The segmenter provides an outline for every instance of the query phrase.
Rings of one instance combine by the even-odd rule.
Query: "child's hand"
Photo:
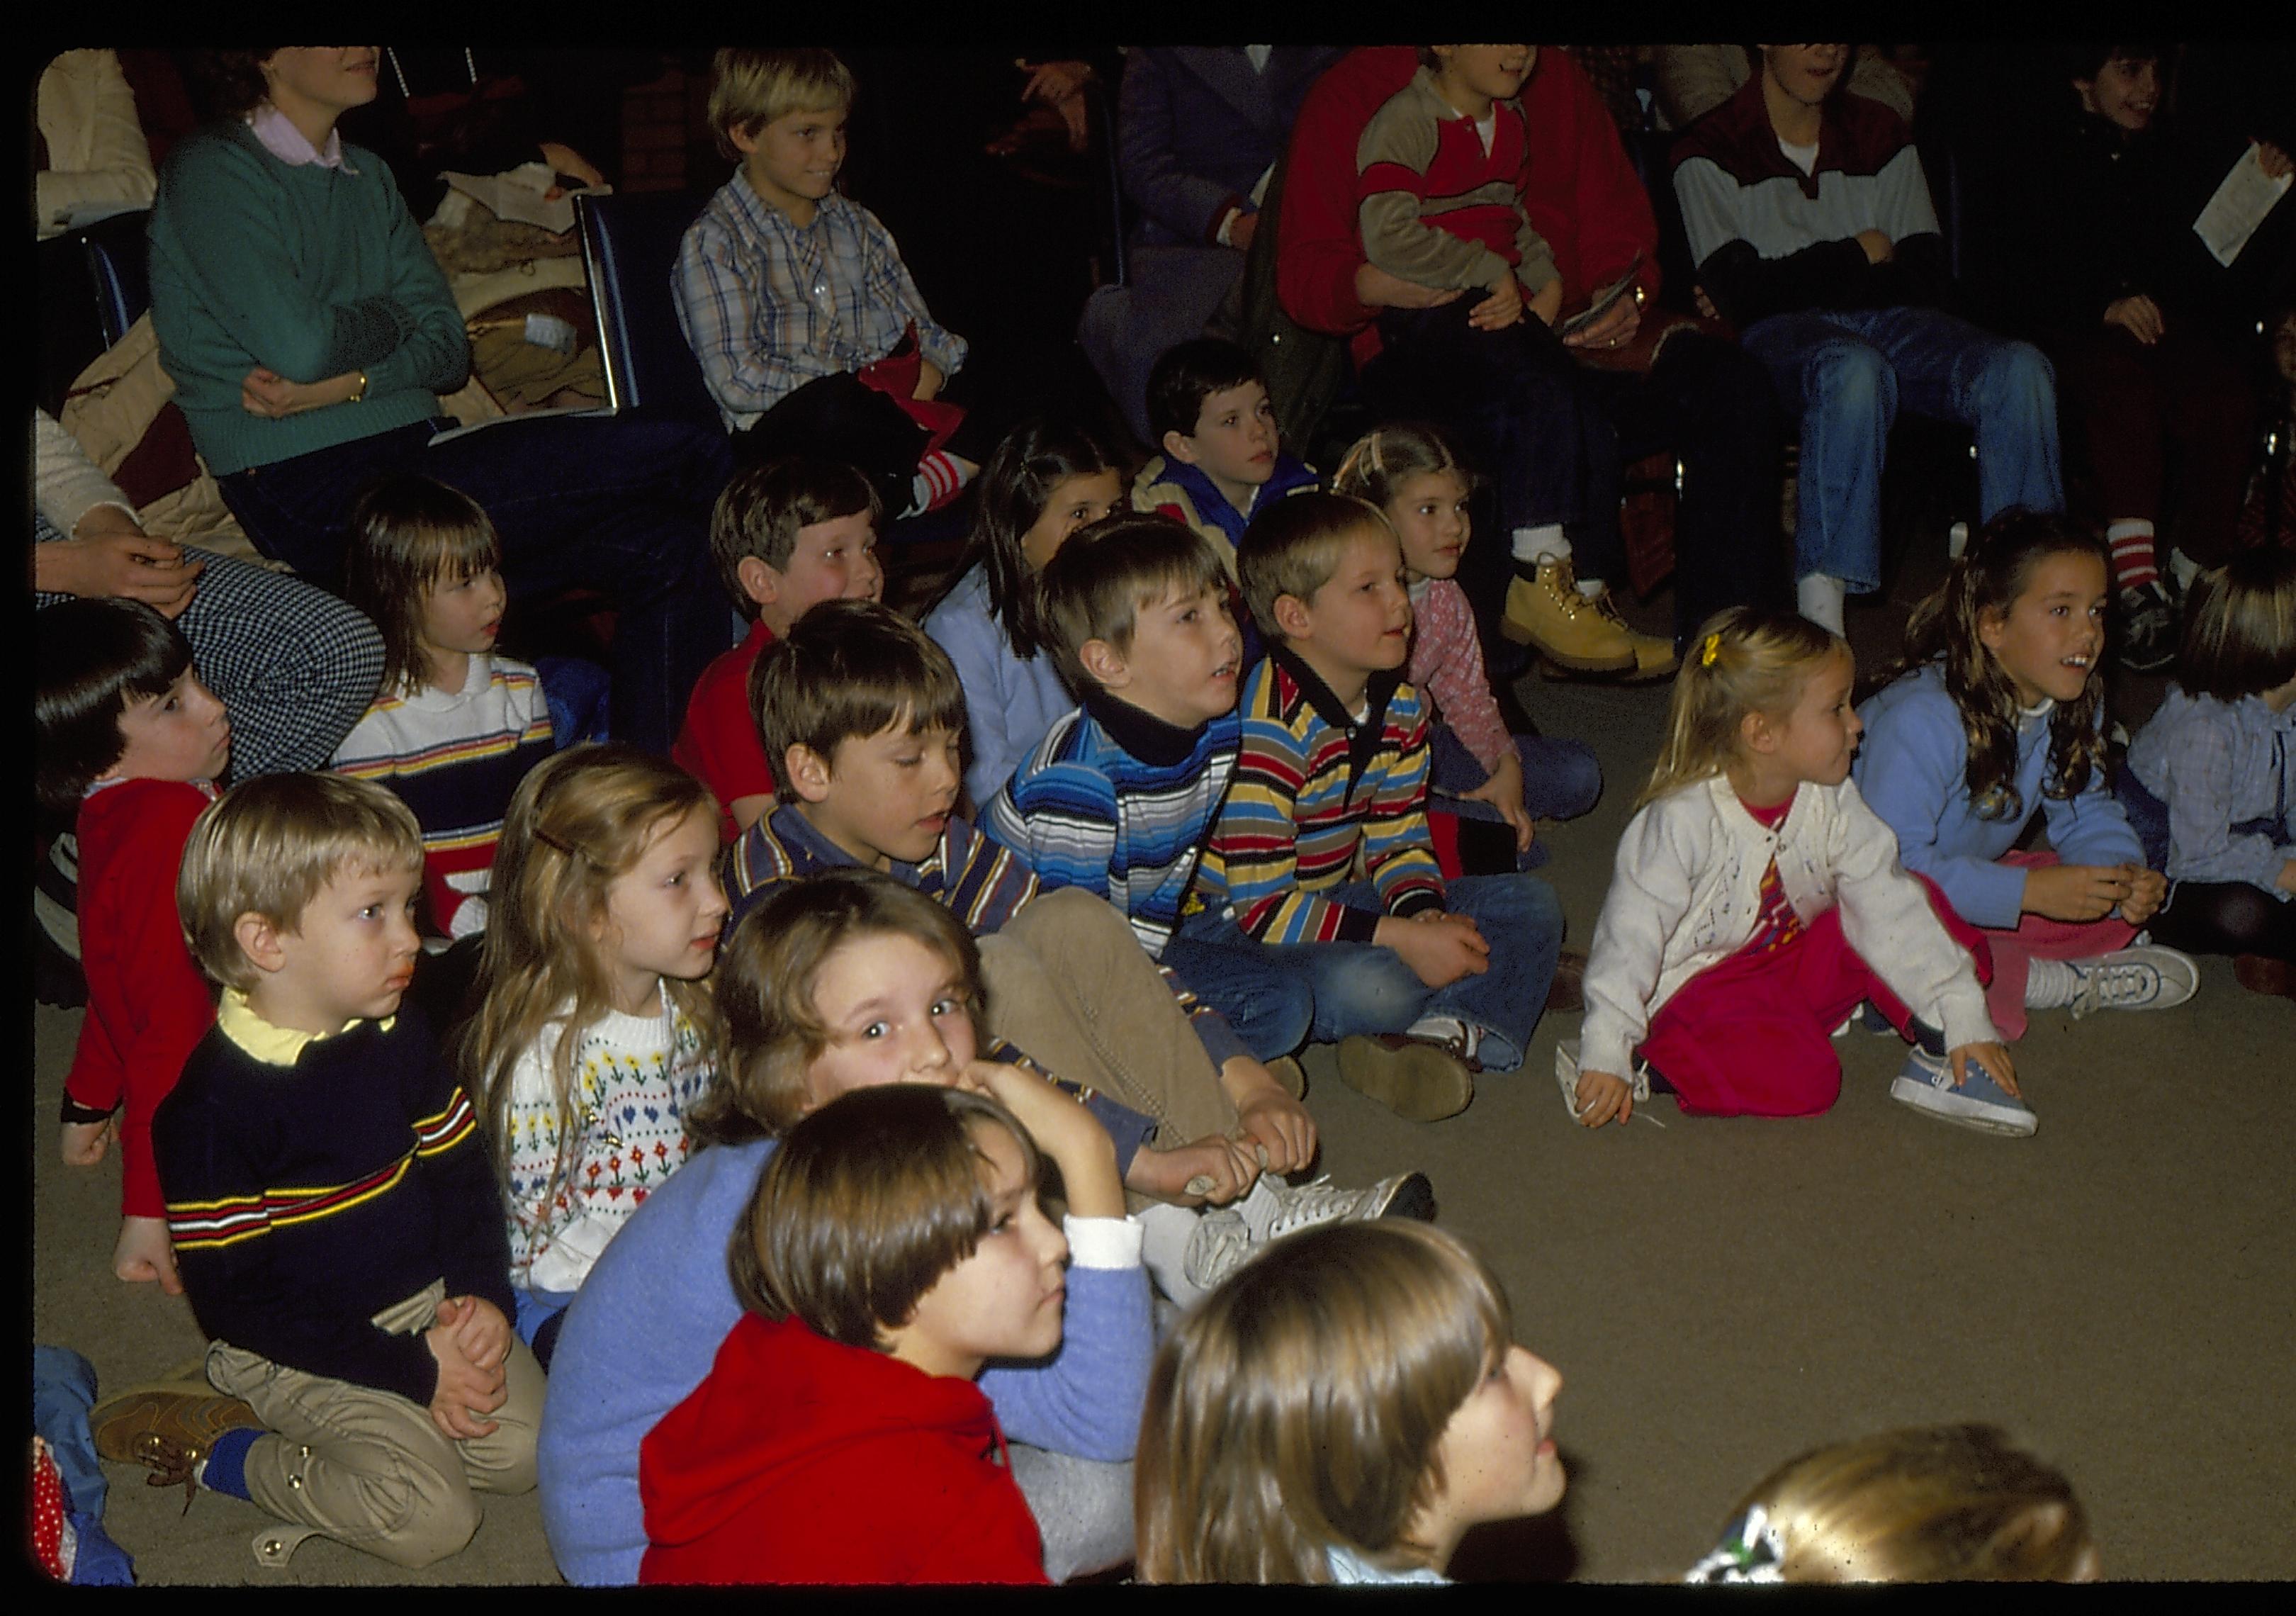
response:
[[[515,1331],[496,1304],[472,1294],[442,1301],[438,1317],[439,1323],[454,1325],[457,1348],[478,1368],[489,1371],[501,1367],[505,1362]]]
[[[506,1377],[501,1366],[482,1370],[463,1351],[455,1338],[465,1315],[462,1305],[475,1299],[455,1299],[440,1306],[440,1321],[426,1332],[423,1339],[439,1365],[438,1382],[429,1409],[436,1427],[450,1440],[463,1440],[491,1434],[497,1423],[484,1417],[506,1400]]]
[[[2130,898],[2134,887],[2127,867],[2062,865],[2028,868],[2021,908],[2050,918],[2076,923],[2101,919]]]
[[[1406,920],[1390,915],[1379,921],[1373,940],[1395,951],[1429,988],[1440,988],[1468,974],[1480,974],[1488,970],[1489,947],[1471,918],[1436,911],[1424,911]]]
[[[1083,1217],[1124,1217],[1123,1184],[1116,1171],[1115,1144],[1102,1124],[1081,1103],[1037,1072],[1010,1064],[976,1059],[969,1063],[960,1085],[987,1093],[1002,1102],[1028,1129],[1038,1150],[1059,1167],[1072,1215]]]
[[[933,399],[946,382],[945,373],[929,359],[921,358],[919,379],[913,394],[914,399],[921,401]]]
[[[1496,808],[1515,833],[1517,854],[1528,853],[1535,841],[1535,821],[1524,807],[1520,758],[1510,747],[1484,784],[1463,795],[1468,800],[1487,803]]]
[[[2147,295],[2138,294],[2117,299],[2107,307],[2103,316],[2104,324],[2120,326],[2141,344],[2149,346],[2157,342],[2163,333],[2165,323],[2158,304]]]
[[[2011,1057],[2005,1046],[1996,1041],[1957,1046],[1948,1052],[1949,1069],[1954,1075],[1954,1087],[1964,1086],[1964,1062],[1974,1061],[2012,1097],[2021,1097]]]
[[[167,1226],[163,1218],[124,1217],[113,1255],[115,1276],[128,1283],[158,1282],[168,1295],[183,1295],[184,1290],[174,1259]]]
[[[1879,229],[1868,229],[1857,233],[1854,239],[1863,249],[1871,265],[1890,261],[1894,257],[1894,243],[1890,236]]]
[[[1523,315],[1523,303],[1520,289],[1510,274],[1470,312],[1469,324],[1475,329],[1488,331],[1501,330],[1514,324]]]
[[[2296,859],[2288,859],[2284,863],[2275,882],[2276,889],[2284,892],[2296,893]]]
[[[1593,1128],[1614,1119],[1623,1124],[1631,1119],[1634,1094],[1628,1082],[1615,1074],[1592,1070],[1581,1070],[1575,1092],[1575,1112],[1580,1125]]]
[[[1560,311],[1562,299],[1562,282],[1559,276],[1547,282],[1538,292],[1529,297],[1524,305],[1528,312],[1546,325],[1552,326]]]
[[[79,1167],[94,1166],[101,1161],[116,1130],[116,1117],[107,1117],[97,1123],[62,1123],[60,1141],[62,1158],[67,1165]]]
[[[1248,1149],[1258,1145],[1263,1169],[1285,1175],[1307,1167],[1313,1161],[1319,1140],[1316,1123],[1302,1103],[1285,1090],[1255,1061],[1262,1080],[1237,1100],[1240,1143]]]
[[[1248,1192],[1261,1170],[1250,1147],[1225,1136],[1210,1136],[1174,1150],[1161,1151],[1144,1147],[1136,1153],[1125,1181],[1128,1187],[1144,1195],[1180,1205],[1226,1204]]]
[[[2120,904],[2120,913],[2122,919],[2133,924],[2142,925],[2157,912],[2167,897],[2168,884],[2165,875],[2140,865],[2123,865],[2130,882],[2130,893]]]

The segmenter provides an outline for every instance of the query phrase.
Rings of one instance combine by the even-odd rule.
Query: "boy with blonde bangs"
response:
[[[1245,599],[1270,648],[1244,688],[1240,759],[1196,876],[1202,911],[1184,921],[1165,959],[1222,1008],[1259,997],[1284,1004],[1316,1041],[1339,1040],[1341,1079],[1412,1120],[1436,1120],[1466,1108],[1475,1070],[1519,1067],[1551,986],[1563,928],[1558,900],[1544,880],[1527,874],[1467,877],[1445,887],[1424,818],[1430,749],[1425,703],[1403,677],[1413,625],[1399,546],[1377,508],[1345,496],[1313,494],[1285,501],[1254,521],[1237,555]]]
[[[846,125],[857,88],[850,70],[828,50],[725,48],[716,53],[707,115],[722,156],[741,165],[685,234],[672,282],[680,326],[743,462],[800,451],[850,459],[865,472],[892,514],[938,508],[955,496],[975,467],[941,448],[964,414],[939,397],[967,357],[966,341],[934,321],[882,222],[835,188],[847,151]]]
[[[336,775],[280,775],[252,780],[226,794],[195,827],[177,883],[178,904],[193,957],[225,990],[217,1020],[156,1117],[152,1132],[179,1272],[209,1345],[204,1371],[217,1397],[186,1387],[132,1394],[93,1412],[100,1452],[147,1464],[168,1480],[250,1499],[288,1524],[257,1538],[258,1561],[280,1565],[308,1536],[324,1535],[407,1567],[432,1564],[466,1545],[481,1518],[474,1493],[530,1490],[545,1382],[539,1366],[511,1331],[507,1245],[476,1113],[420,1013],[401,1007],[421,952],[414,919],[423,865],[420,830],[410,810],[381,787]]]
[[[1124,1176],[1135,1202],[1239,1203],[1222,1215],[1249,1226],[1250,1235],[1218,1259],[1232,1267],[1263,1239],[1306,1223],[1431,1205],[1423,1177],[1401,1175],[1364,1192],[1280,1185],[1276,1177],[1308,1167],[1318,1147],[1315,1122],[1219,1015],[1145,956],[1121,915],[1091,891],[1040,893],[1036,872],[955,813],[964,713],[961,685],[946,652],[914,625],[882,604],[832,601],[816,607],[759,661],[750,682],[754,715],[777,772],[782,802],[729,849],[725,877],[736,923],[780,883],[854,864],[884,871],[952,909],[980,939],[995,1032],[1060,1079],[1083,1086],[1153,1121],[1152,1140],[1133,1153]],[[1161,1276],[1184,1267],[1178,1250],[1165,1261],[1152,1231],[1149,1266]],[[1174,1227],[1179,1247],[1195,1238],[1192,1221]]]
[[[1272,405],[1256,364],[1245,349],[1222,339],[1202,338],[1177,345],[1160,357],[1149,376],[1147,416],[1162,452],[1144,463],[1133,485],[1133,506],[1143,513],[1162,513],[1195,529],[1214,543],[1225,566],[1233,574],[1234,551],[1250,518],[1275,501],[1319,486],[1316,470],[1283,449]]]
[[[883,572],[875,553],[883,505],[868,480],[852,467],[833,462],[791,457],[742,469],[731,480],[712,510],[711,551],[730,599],[752,625],[743,643],[713,660],[696,683],[671,758],[709,786],[722,805],[720,839],[730,843],[773,807],[775,782],[749,708],[748,680],[761,652],[820,600],[882,598]]]

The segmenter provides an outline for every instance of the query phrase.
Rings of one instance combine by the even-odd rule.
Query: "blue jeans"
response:
[[[1535,818],[1571,819],[1591,809],[1603,789],[1600,765],[1590,747],[1574,740],[1517,734],[1512,737],[1521,775],[1523,807]],[[1499,823],[1503,818],[1496,807],[1485,801],[1466,800],[1464,793],[1479,789],[1490,776],[1447,724],[1439,722],[1431,727],[1429,806],[1466,819]],[[1543,841],[1535,841],[1529,852],[1519,855],[1517,869],[1534,870],[1547,862],[1548,851]]]
[[[1232,919],[1208,910],[1182,923],[1161,958],[1193,990],[1223,1013],[1256,1057],[1264,1061],[1293,1052],[1304,1041],[1330,1042],[1351,1036],[1404,1032],[1423,1016],[1450,1015],[1482,1029],[1481,1064],[1497,1071],[1520,1067],[1546,1002],[1563,932],[1563,916],[1554,891],[1541,877],[1520,874],[1461,878],[1447,882],[1447,910],[1474,918],[1490,948],[1488,971],[1431,990],[1391,948],[1347,941],[1268,946],[1249,937]],[[1382,906],[1375,886],[1364,881],[1321,894],[1349,906],[1376,911]]]
[[[505,582],[512,603],[578,586],[608,595],[616,609],[610,729],[616,737],[666,755],[676,734],[691,689],[708,662],[732,644],[731,626],[709,544],[709,511],[733,471],[731,454],[723,435],[685,421],[628,414],[509,422],[430,447],[435,424],[420,422],[220,478],[225,498],[258,549],[324,587],[340,589],[352,498],[369,480],[390,473],[420,473],[462,490],[487,511],[501,539]]]
[[[1809,311],[1770,316],[1746,329],[1742,346],[1767,366],[1787,417],[1801,422],[1795,577],[1823,573],[1840,578],[1852,593],[1871,592],[1880,586],[1881,481],[1886,442],[1898,406],[1971,427],[1976,437],[1981,521],[2013,506],[2054,513],[2063,508],[2054,370],[2033,345],[1997,336],[1957,317],[1928,308]]]

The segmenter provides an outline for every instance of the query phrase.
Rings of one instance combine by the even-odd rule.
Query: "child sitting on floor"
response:
[[[1519,1068],[1554,981],[1563,923],[1558,898],[1541,877],[1520,874],[1442,880],[1424,818],[1429,727],[1422,697],[1404,678],[1413,619],[1398,540],[1375,506],[1342,496],[1308,492],[1276,504],[1254,520],[1237,557],[1245,598],[1270,647],[1244,688],[1240,761],[1196,874],[1203,911],[1185,918],[1164,951],[1168,964],[1214,1003],[1250,1018],[1270,1002],[1318,1041],[1338,1040],[1341,1079],[1412,1120],[1435,1120],[1464,1111],[1473,1095],[1472,1072]]]
[[[2232,954],[2236,979],[2252,991],[2296,997],[2296,552],[2273,547],[2247,551],[2197,580],[2177,681],[2131,746],[2118,791],[2153,869],[2165,871],[2171,886],[2150,928],[2162,943],[2199,953]]]
[[[510,1324],[509,1256],[477,1114],[421,1012],[401,1004],[421,952],[414,921],[424,859],[419,825],[403,802],[379,786],[331,774],[266,775],[234,788],[194,827],[176,888],[184,931],[199,965],[224,988],[216,1026],[195,1049],[153,1122],[153,1144],[182,1280],[209,1345],[205,1374],[237,1417],[207,1448],[170,1447],[163,1433],[192,1424],[205,1399],[191,1390],[145,1399],[136,1422],[104,1422],[112,1457],[166,1465],[173,1479],[238,1497],[291,1523],[256,1540],[258,1562],[281,1566],[304,1538],[323,1534],[406,1568],[429,1565],[463,1548],[480,1523],[478,1493],[530,1489],[545,1375]]]
[[[1150,374],[1147,413],[1161,452],[1143,465],[1131,494],[1134,509],[1171,516],[1213,540],[1232,573],[1234,552],[1250,519],[1275,502],[1319,486],[1316,470],[1282,448],[1271,400],[1256,365],[1246,349],[1221,339],[1202,338],[1177,345],[1161,355]]]
[[[1152,1583],[1437,1584],[1472,1526],[1544,1513],[1561,1500],[1567,1480],[1552,1436],[1561,1375],[1514,1341],[1507,1295],[1487,1264],[1449,1235],[1430,1226],[1383,1224],[1335,1226],[1300,1235],[1226,1284],[1184,1321],[1158,1354],[1143,1421],[1136,1491],[1140,1579]]]
[[[231,723],[223,705],[199,681],[184,636],[152,606],[119,598],[66,601],[36,614],[36,784],[42,808],[59,825],[76,825],[79,849],[78,926],[88,998],[62,1099],[61,1153],[69,1165],[94,1166],[116,1129],[120,1145],[122,1219],[111,1261],[121,1280],[159,1282],[169,1293],[181,1293],[150,1142],[152,1114],[214,1020],[214,1001],[185,948],[175,903],[175,875],[193,824],[212,801],[230,755]]]
[[[772,808],[775,784],[748,707],[748,679],[761,651],[814,604],[829,598],[882,599],[883,574],[875,552],[882,506],[866,477],[841,463],[791,458],[742,469],[733,477],[712,509],[711,550],[728,595],[752,627],[741,644],[714,660],[701,674],[690,698],[671,758],[709,788],[721,803],[720,839],[730,842]]]
[[[1036,606],[1037,577],[1073,532],[1117,508],[1124,497],[1124,468],[1105,445],[1082,429],[1038,421],[1024,422],[1001,442],[983,470],[964,565],[947,594],[923,619],[923,628],[955,664],[965,697],[970,757],[964,775],[967,797],[979,813],[1057,719],[1074,710],[1076,701],[1049,649]]]
[[[706,787],[677,766],[619,743],[570,749],[535,770],[512,801],[500,851],[497,918],[487,935],[481,973],[485,1001],[462,1038],[461,1064],[486,1118],[507,1224],[518,1333],[547,1370],[566,1304],[635,1209],[684,1164],[691,1148],[686,1112],[708,1089],[715,1070],[718,1020],[708,978],[729,907],[715,876],[718,807]]]
[[[1584,1035],[1558,1046],[1556,1071],[1572,1115],[1587,1128],[1630,1118],[1634,1104],[1662,1084],[1690,1114],[1798,1116],[1826,1111],[1839,1095],[1841,1069],[1829,1035],[1869,999],[1915,1045],[1891,1095],[1941,1120],[2011,1136],[2035,1131],[1966,949],[1983,955],[1976,931],[1953,915],[1930,885],[1899,868],[1896,841],[1849,778],[1862,725],[1849,703],[1856,667],[1846,644],[1804,617],[1733,608],[1710,619],[1676,676],[1667,745],[1622,838],[1586,972]]]
[[[856,83],[847,65],[825,49],[725,47],[715,53],[707,116],[721,155],[741,165],[685,234],[672,283],[679,324],[742,461],[759,461],[795,453],[852,461],[868,476],[888,513],[938,508],[956,496],[974,466],[944,449],[964,414],[939,396],[967,357],[967,343],[933,321],[890,235],[875,216],[836,190]]]

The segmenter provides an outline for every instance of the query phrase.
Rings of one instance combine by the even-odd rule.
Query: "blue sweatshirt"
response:
[[[1966,782],[1967,743],[1961,716],[1934,662],[1893,682],[1859,708],[1866,730],[1853,772],[1866,803],[1897,835],[1903,866],[1933,879],[1963,920],[1987,929],[2014,930],[2021,914],[2026,870],[1997,862],[2015,846],[2036,808],[2045,815],[2050,846],[2067,865],[2108,865],[2144,863],[2141,843],[2099,769],[2075,799],[2062,800],[2043,795],[2053,705],[2020,718],[2014,784],[2022,802],[2020,814],[1993,821],[1974,814]]]
[[[922,625],[955,665],[965,700],[970,756],[964,776],[967,796],[976,810],[983,810],[1057,720],[1077,706],[1046,652],[1024,660],[1015,652],[999,619],[990,611],[986,567],[977,565],[966,572]]]
[[[721,1344],[744,1313],[727,1275],[727,1246],[775,1144],[758,1140],[704,1149],[649,1197],[599,1259],[567,1313],[552,1366],[537,1451],[543,1521],[555,1561],[569,1581],[586,1585],[635,1585],[647,1542],[639,1486],[639,1448],[649,1431],[708,1377]],[[1153,1347],[1148,1285],[1141,1267],[1103,1268],[1070,1266],[1062,1349],[1042,1363],[987,1368],[978,1380],[1010,1440],[1086,1459],[1119,1464],[1133,1457]]]

